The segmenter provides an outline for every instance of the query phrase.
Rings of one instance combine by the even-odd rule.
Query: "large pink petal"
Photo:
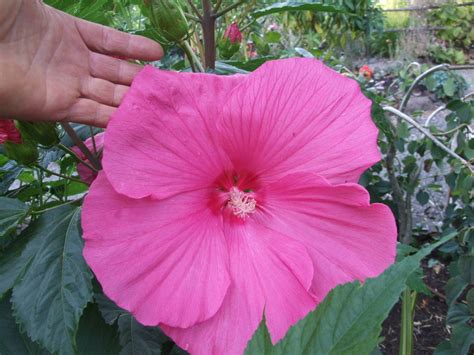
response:
[[[103,164],[106,175],[112,185],[118,192],[133,198],[151,196],[165,198],[174,194],[209,186],[229,165],[228,159],[217,144],[216,119],[221,116],[222,106],[233,87],[239,82],[240,76],[220,76],[207,74],[180,73],[147,67],[138,74],[124,100],[111,119],[106,132]]]
[[[248,220],[245,224],[226,224],[226,235],[229,246],[231,275],[232,283],[223,305],[216,315],[209,320],[188,329],[172,328],[162,324],[162,329],[175,340],[177,344],[194,354],[242,354],[247,344],[260,322],[264,311],[267,325],[274,343],[281,339],[289,328],[314,308],[316,301],[308,292],[313,276],[313,269],[311,260],[304,246],[279,233]]]
[[[250,171],[266,179],[275,180],[289,173],[304,171],[320,174],[333,183],[357,182],[361,173],[380,159],[376,141],[378,131],[371,119],[370,112],[371,102],[361,93],[357,82],[341,75],[314,59],[293,58],[268,62],[252,73],[236,88],[224,109],[224,115],[219,125],[224,135],[223,143],[237,171],[242,170]]]
[[[205,206],[210,192],[206,190],[180,194],[164,200],[145,198],[137,200],[118,194],[112,187],[102,172],[94,182],[84,204],[82,216],[83,236],[85,240],[84,256],[100,282],[106,294],[120,306],[128,310],[144,325],[156,325],[161,322],[178,327],[187,327],[210,318],[217,312],[223,301],[230,283],[228,267],[228,254],[223,232],[222,222]]]
[[[306,246],[314,266],[314,276],[311,291],[321,301],[330,290],[341,283],[378,276],[394,261],[396,252],[396,239],[397,233],[394,216],[388,207],[382,204],[370,204],[368,192],[358,184],[331,185],[324,178],[308,173],[291,174],[271,185],[259,194],[264,213],[254,215],[259,222],[300,242]]]

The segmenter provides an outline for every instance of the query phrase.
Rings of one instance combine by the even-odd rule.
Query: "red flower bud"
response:
[[[229,39],[232,44],[237,43],[241,43],[242,39],[242,34],[236,22],[234,22],[227,28],[224,34],[224,39]]]
[[[16,127],[13,120],[4,119],[0,119],[0,144],[3,144],[8,141],[13,143],[18,144],[22,143],[22,140],[20,132]]]

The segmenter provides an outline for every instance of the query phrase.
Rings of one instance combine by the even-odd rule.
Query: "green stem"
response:
[[[402,306],[400,338],[400,342],[399,355],[413,355],[413,328],[414,312],[416,301],[417,294],[416,291],[411,291],[411,289],[407,286],[402,295]]]
[[[83,198],[82,196],[81,198],[74,200],[69,201],[63,204],[60,204],[56,206],[44,209],[38,210],[33,210],[30,212],[32,215],[36,215],[41,214],[47,211],[49,211],[60,207],[78,202],[82,200]]]
[[[70,125],[70,124],[66,122],[62,122],[61,125],[77,147],[79,148],[84,155],[90,162],[95,169],[97,170],[101,170],[102,168],[100,161],[98,160],[86,146],[82,140],[80,139],[75,131]]]
[[[78,163],[82,163],[83,164],[90,169],[95,172],[97,172],[99,171],[82,159],[73,151],[71,149],[60,143],[59,145],[58,143],[58,148],[59,148],[72,156]]]
[[[181,46],[187,56],[192,68],[193,72],[205,72],[205,70],[200,61],[195,54],[191,47],[187,41],[181,41]]]
[[[47,174],[52,175],[73,181],[81,183],[86,185],[90,185],[85,182],[81,180],[76,178],[52,171],[43,167],[42,166],[37,164],[37,165],[34,166]]]

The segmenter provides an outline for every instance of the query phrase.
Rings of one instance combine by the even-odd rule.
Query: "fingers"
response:
[[[91,52],[90,57],[90,65],[91,75],[94,77],[104,79],[117,84],[130,85],[135,75],[144,67],[134,64],[102,54]]]
[[[127,58],[148,61],[158,60],[162,57],[163,51],[160,45],[156,42],[145,37],[125,33],[107,27],[82,20],[76,19],[78,31],[89,49],[96,52],[109,55],[122,56]]]
[[[122,101],[123,97],[130,87],[127,86],[114,84],[108,81],[102,79],[90,77],[84,80],[81,84],[80,93],[83,97],[91,99],[103,104],[110,106],[118,107]]]
[[[112,114],[115,112],[116,108],[98,103],[96,101],[84,98],[80,98],[72,107],[67,117],[67,120],[72,122],[90,125],[102,128],[105,128]]]

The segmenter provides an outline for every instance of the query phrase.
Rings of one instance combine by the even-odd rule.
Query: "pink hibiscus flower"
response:
[[[264,316],[274,343],[282,338],[289,328],[310,311],[338,284],[377,276],[395,260],[396,226],[389,208],[381,204],[370,204],[368,194],[357,182],[362,172],[381,158],[376,144],[377,130],[370,117],[370,102],[361,94],[357,83],[336,73],[317,60],[300,58],[268,62],[249,75],[232,77],[163,71],[147,67],[136,78],[130,90],[109,124],[106,135],[103,162],[104,169],[95,180],[85,201],[82,221],[85,241],[84,255],[108,296],[146,325],[159,325],[178,345],[194,354],[241,354]]]
[[[21,134],[18,129],[17,129],[13,120],[5,119],[0,118],[0,144],[3,144],[8,141],[17,144],[21,144],[22,142]]]
[[[86,183],[90,184],[94,181],[97,176],[97,173],[93,171],[88,167],[82,163],[78,163],[77,167],[77,171],[82,181],[86,182]],[[104,132],[94,135],[95,143],[95,147],[97,151],[96,153],[97,157],[101,158],[104,142]],[[72,149],[79,157],[81,159],[89,163],[88,159],[82,151],[77,147],[73,147]],[[94,154],[94,146],[92,138],[88,138],[84,143],[89,150]]]

